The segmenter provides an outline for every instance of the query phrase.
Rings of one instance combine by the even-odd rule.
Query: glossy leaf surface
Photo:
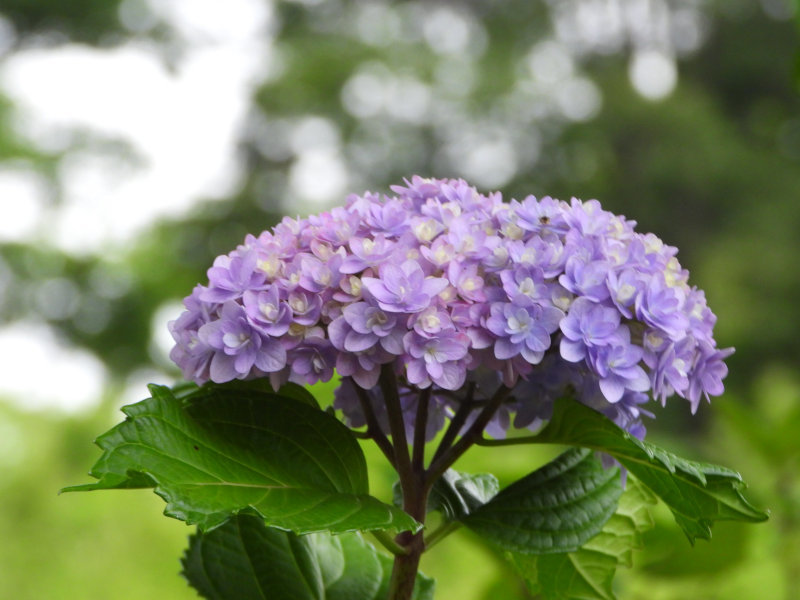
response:
[[[618,427],[603,415],[573,400],[565,399],[556,403],[551,421],[533,440],[537,443],[554,443],[574,445],[605,452],[614,457],[668,506],[679,524],[691,542],[698,538],[711,539],[711,525],[718,520],[733,520],[759,522],[767,519],[768,515],[752,506],[742,495],[742,490],[746,487],[739,474],[722,466],[688,460],[677,456],[655,445],[638,439]]]
[[[646,488],[630,477],[626,489],[619,501],[617,510],[604,526],[600,533],[574,552],[534,556],[508,552],[509,559],[523,577],[530,591],[549,600],[611,600],[615,598],[612,586],[613,578],[619,565],[632,566],[632,551],[641,547],[641,535],[654,525],[648,508],[657,500]]]
[[[356,440],[343,424],[319,409],[294,399],[238,387],[206,386],[177,398],[167,387],[151,386],[153,397],[123,409],[128,418],[96,441],[105,452],[90,473],[99,481],[67,490],[112,489],[130,487],[152,487],[168,503],[164,513],[207,530],[219,525],[229,517],[245,509],[256,511],[269,525],[301,533],[326,530],[334,532],[377,529],[407,530],[419,528],[415,521],[400,509],[383,503],[368,494],[366,460]]]
[[[183,560],[184,575],[202,597],[211,600],[385,600],[393,560],[379,553],[356,532],[334,536],[324,533],[300,535],[265,526],[259,517],[240,513],[212,531],[193,535]],[[421,574],[417,576],[414,600],[433,600],[433,581]]]
[[[591,451],[583,449],[570,449],[551,462],[502,490],[488,502],[473,510],[461,520],[468,527],[492,543],[506,550],[526,554],[557,553],[575,550],[599,532],[614,512],[621,492],[619,469],[605,469]]]

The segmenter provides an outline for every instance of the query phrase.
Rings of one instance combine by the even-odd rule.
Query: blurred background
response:
[[[215,258],[286,214],[307,215],[342,202],[348,191],[384,191],[410,174],[465,178],[485,191],[499,189],[508,197],[540,196],[595,198],[681,249],[678,256],[719,316],[715,335],[721,347],[736,346],[724,395],[691,418],[687,403],[675,398],[648,426],[650,438],[686,456],[725,464],[743,472],[753,503],[771,509],[771,521],[757,526],[718,524],[712,541],[691,546],[661,510],[633,569],[622,569],[617,578],[620,599],[800,599],[800,268],[800,107],[797,15],[790,0],[496,0],[449,2],[206,0],[1,0],[0,13],[0,597],[19,599],[123,599],[196,597],[177,574],[189,527],[162,516],[163,502],[149,491],[56,495],[64,485],[84,482],[99,452],[90,441],[121,418],[118,407],[146,396],[145,382],[173,383],[179,376],[166,357],[171,344],[166,325]],[[427,555],[422,569],[439,579],[438,597],[472,600],[527,597],[500,557],[460,531]],[[511,459],[481,448],[460,469],[493,471],[506,483],[535,468],[544,458],[533,450],[517,449]],[[391,478],[373,454],[375,495],[388,497]]]

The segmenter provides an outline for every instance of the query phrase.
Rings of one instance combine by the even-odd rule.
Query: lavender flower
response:
[[[222,302],[241,297],[247,291],[262,289],[266,278],[265,274],[256,268],[258,260],[257,254],[252,251],[246,251],[241,254],[230,257],[226,256],[221,256],[216,259],[213,267],[208,270],[209,288],[200,293],[200,300],[208,302]]]
[[[420,389],[431,389],[426,435],[432,437],[458,409],[460,399],[487,400],[502,382],[513,390],[485,432],[500,436],[509,425],[535,428],[548,418],[555,399],[569,392],[638,436],[645,432],[640,418],[653,416],[642,407],[649,394],[663,402],[673,394],[686,399],[695,412],[702,398],[722,394],[729,349],[718,349],[712,334],[715,318],[702,291],[688,285],[688,275],[676,258],[677,251],[653,235],[636,233],[634,222],[603,210],[598,202],[529,197],[504,203],[499,193],[484,195],[463,181],[414,178],[385,196],[374,193],[348,196],[346,205],[305,219],[284,219],[271,231],[247,236],[242,246],[214,261],[207,286],[198,286],[184,302],[187,310],[169,325],[176,344],[170,355],[187,377],[199,383],[268,376],[275,387],[287,381],[310,384],[332,378],[335,370],[344,378],[335,400],[351,427],[365,424],[353,386],[366,390],[380,423],[386,425],[377,382],[387,365],[397,375],[401,403],[411,432]]]
[[[409,358],[407,365],[407,375],[408,381],[419,388],[426,388],[433,382],[441,388],[448,390],[458,389],[463,383],[466,377],[466,367],[463,359],[467,356],[469,339],[464,333],[444,332],[443,336],[431,338],[420,336],[414,332],[410,332],[403,338]]]
[[[611,344],[619,340],[620,320],[620,314],[612,307],[594,302],[582,297],[575,300],[570,307],[568,315],[561,321],[560,326],[563,335],[560,346],[561,356],[571,362],[579,362],[587,358],[590,349]]]
[[[267,336],[280,337],[287,332],[292,321],[292,312],[287,303],[280,299],[280,290],[276,287],[272,287],[266,292],[246,291],[243,296],[243,302],[249,322]]]
[[[560,309],[550,306],[545,308],[540,305],[520,306],[513,303],[491,305],[491,317],[486,321],[486,326],[497,338],[495,345],[495,357],[502,360],[521,355],[531,364],[539,364],[551,343],[550,334],[557,330],[563,313]]]
[[[210,376],[213,381],[223,382],[238,378],[246,378],[255,367],[265,373],[278,371],[287,363],[285,350],[277,338],[263,337],[249,321],[243,307],[234,301],[228,301],[222,306],[220,319],[205,323],[198,331],[198,337],[201,342],[215,351],[210,363]]]
[[[395,313],[414,313],[422,310],[429,306],[433,297],[447,287],[447,280],[440,278],[427,278],[418,263],[407,259],[400,267],[390,264],[383,265],[380,269],[380,278],[366,277],[361,278],[363,284],[382,309]]]

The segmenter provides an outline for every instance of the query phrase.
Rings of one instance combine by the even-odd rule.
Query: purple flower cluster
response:
[[[392,365],[401,386],[401,398],[412,428],[418,390],[431,387],[429,435],[434,435],[468,391],[477,399],[490,396],[501,383],[514,390],[488,429],[499,436],[507,426],[535,427],[548,417],[552,400],[571,390],[583,402],[599,410],[630,431],[644,433],[640,420],[648,393],[662,401],[674,394],[689,400],[693,412],[703,397],[721,394],[730,349],[719,350],[711,334],[715,320],[702,291],[687,284],[688,275],[675,258],[677,251],[653,235],[634,232],[634,222],[603,210],[597,201],[560,201],[549,198],[503,201],[499,193],[482,195],[462,180],[437,180],[414,177],[388,195],[349,196],[346,206],[304,219],[285,219],[272,230],[246,238],[243,245],[213,262],[207,286],[199,285],[185,301],[186,311],[169,326],[176,343],[171,355],[188,379],[199,382],[268,377],[276,388],[285,382],[311,383],[330,380],[335,371],[346,379],[336,401],[352,426],[364,422],[352,385],[366,389],[380,416],[379,376],[383,365]]]

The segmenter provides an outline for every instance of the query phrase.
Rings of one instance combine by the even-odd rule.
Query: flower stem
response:
[[[416,471],[422,472],[424,469],[424,465],[427,425],[431,392],[431,386],[420,392],[418,399],[417,411],[414,426],[415,426],[413,443],[412,468]]]
[[[416,533],[409,531],[401,532],[395,539],[398,545],[407,551],[403,554],[396,554],[390,581],[388,600],[411,600],[416,582],[420,559],[425,549],[425,543],[422,530]],[[416,472],[409,480],[400,479],[403,493],[403,509],[419,522],[424,523],[425,519],[429,486],[426,484],[424,472]]]
[[[468,387],[466,397],[461,402],[434,454],[432,462],[434,462],[451,447],[467,418],[474,408],[473,398],[475,385],[471,382]]]
[[[442,453],[438,458],[434,458],[428,470],[428,476],[431,481],[435,481],[440,476],[462,456],[467,449],[481,439],[483,430],[512,390],[502,384],[489,402],[483,409],[464,435],[451,447]]]
[[[377,541],[395,556],[407,554],[407,550],[396,542],[392,536],[381,530],[369,531],[375,539]]]
[[[412,485],[413,474],[402,408],[399,396],[397,379],[392,364],[384,364],[381,369],[379,382],[386,406],[394,452],[394,465],[398,473],[402,489],[405,493],[407,487]]]
[[[354,381],[352,383],[355,390],[367,424],[367,431],[368,437],[372,438],[376,444],[389,461],[392,466],[396,468],[395,459],[395,452],[391,443],[383,432],[373,410],[371,402],[367,392]]]
[[[420,523],[424,523],[426,515],[428,494],[431,480],[427,476],[424,466],[424,456],[425,434],[430,395],[430,390],[420,392],[416,416],[413,455],[413,461],[409,450],[402,407],[399,396],[397,377],[391,365],[383,365],[379,381],[386,406],[394,450],[395,468],[398,474],[403,497],[403,510]],[[411,600],[416,582],[420,559],[425,549],[425,544],[422,530],[416,533],[409,531],[399,533],[394,542],[405,551],[400,554],[396,552],[389,586],[389,600]]]
[[[481,438],[483,430],[512,390],[502,385],[487,404],[483,406],[477,417],[460,439],[455,440],[475,407],[473,400],[474,386],[470,386],[466,398],[455,414],[427,470],[424,465],[425,432],[430,399],[430,390],[422,390],[418,399],[413,446],[413,458],[409,451],[402,408],[400,401],[396,374],[390,365],[383,365],[379,381],[388,415],[394,453],[394,466],[398,473],[403,497],[403,510],[420,523],[425,523],[428,495],[435,481],[472,445]],[[426,542],[422,530],[416,533],[405,531],[398,534],[394,541],[403,552],[392,550],[395,555],[389,587],[389,600],[412,600],[420,559],[428,544],[435,544],[458,527],[454,525],[442,527],[433,532]]]
[[[450,522],[444,523],[433,531],[431,533],[425,540],[425,549],[428,550],[436,544],[461,527],[461,523],[454,521]]]

